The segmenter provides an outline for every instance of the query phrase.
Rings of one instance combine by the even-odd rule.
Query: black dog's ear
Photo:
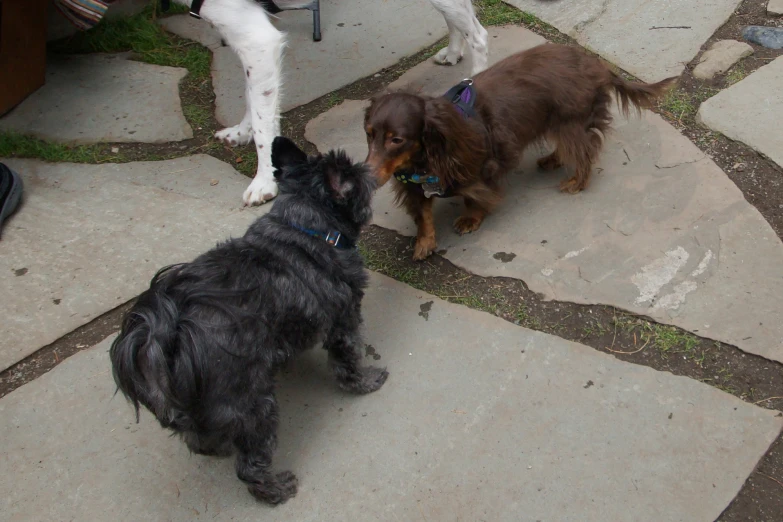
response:
[[[291,140],[282,136],[278,136],[273,140],[271,157],[273,166],[277,171],[281,171],[287,167],[294,167],[303,164],[307,162],[307,155]]]

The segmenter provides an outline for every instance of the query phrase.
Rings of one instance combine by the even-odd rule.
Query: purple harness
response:
[[[462,113],[464,117],[468,118],[476,116],[474,108],[475,96],[475,92],[472,79],[465,79],[457,85],[451,88],[443,97],[447,99]]]

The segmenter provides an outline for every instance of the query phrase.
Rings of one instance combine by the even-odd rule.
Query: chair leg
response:
[[[313,12],[313,40],[317,42],[321,41],[322,37],[321,36],[320,6],[320,0],[314,0],[311,8]]]

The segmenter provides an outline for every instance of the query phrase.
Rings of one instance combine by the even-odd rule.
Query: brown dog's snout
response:
[[[382,155],[375,154],[373,150],[370,149],[364,163],[370,170],[373,175],[376,179],[376,188],[382,187],[390,178],[393,172],[388,169],[383,160]]]

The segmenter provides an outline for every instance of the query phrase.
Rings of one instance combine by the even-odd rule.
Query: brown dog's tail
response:
[[[625,80],[614,72],[612,72],[611,86],[613,87],[617,95],[618,104],[623,114],[627,117],[632,105],[637,112],[644,108],[651,108],[657,99],[665,94],[677,81],[677,77],[672,77],[653,84],[649,84],[638,82],[630,82]]]

